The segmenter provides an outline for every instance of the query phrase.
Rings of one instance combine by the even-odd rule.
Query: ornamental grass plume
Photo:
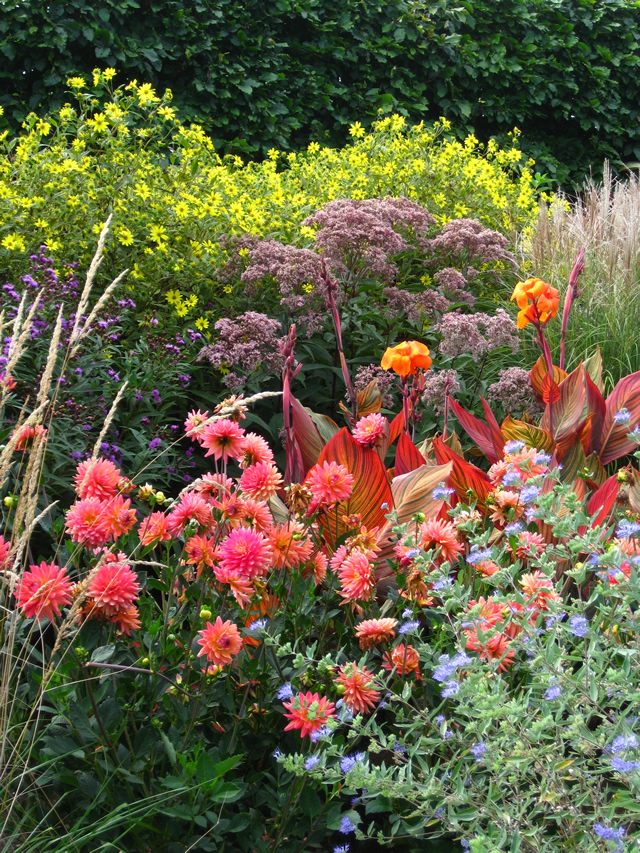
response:
[[[365,651],[383,643],[391,641],[395,638],[395,628],[398,624],[398,620],[388,617],[365,620],[361,622],[356,626],[355,635],[359,642],[361,650]]]
[[[379,698],[381,692],[373,687],[374,675],[365,667],[360,668],[352,662],[340,667],[336,683],[344,689],[343,701],[354,714],[358,713],[363,714],[367,713],[373,709]]]
[[[233,658],[240,652],[243,646],[242,638],[236,625],[229,621],[223,622],[219,615],[213,624],[208,621],[205,628],[199,631],[199,637],[196,641],[201,647],[197,657],[206,656],[208,662],[216,666],[225,666],[231,663]]]
[[[335,705],[326,696],[321,698],[318,693],[305,692],[307,693],[299,693],[288,702],[282,702],[287,712],[284,716],[290,720],[284,730],[299,730],[301,738],[308,736],[317,731],[331,719],[335,717]]]
[[[22,574],[14,591],[14,595],[22,612],[25,617],[40,620],[45,618],[52,622],[55,616],[59,616],[61,607],[70,604],[73,585],[67,576],[66,568],[62,568],[53,563],[48,564],[44,561],[37,565],[32,565]]]

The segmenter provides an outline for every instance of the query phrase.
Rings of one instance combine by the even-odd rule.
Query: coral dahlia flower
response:
[[[251,579],[262,576],[267,572],[272,560],[272,550],[270,545],[261,533],[247,528],[241,527],[232,531],[221,544],[219,548],[219,556],[220,566],[224,573],[228,571],[239,576]]]
[[[250,498],[242,501],[241,512],[241,523],[249,526],[258,532],[266,534],[271,528],[273,524],[273,520],[268,506],[265,502]]]
[[[241,636],[236,625],[229,621],[223,622],[219,615],[214,623],[208,622],[205,628],[199,632],[199,638],[196,642],[202,647],[197,657],[206,656],[208,661],[217,666],[224,666],[231,663],[233,657],[241,651],[243,645]]]
[[[368,713],[376,704],[381,692],[372,686],[374,675],[365,668],[359,669],[353,662],[340,667],[340,674],[335,681],[344,688],[343,700],[353,713]]]
[[[373,567],[363,552],[355,551],[346,558],[338,570],[338,575],[342,588],[339,594],[348,601],[366,601],[370,600],[376,588],[375,574]]]
[[[321,464],[317,464],[308,472],[304,485],[312,494],[312,499],[308,512],[313,513],[320,505],[332,505],[348,499],[351,494],[353,486],[353,476],[344,466],[337,463],[325,461]]]
[[[373,447],[380,444],[383,440],[388,428],[388,423],[385,417],[377,413],[373,413],[358,420],[353,430],[353,437],[356,442],[362,446],[367,447]]]
[[[406,675],[415,672],[417,680],[421,680],[419,668],[419,655],[416,649],[410,645],[399,644],[393,649],[391,653],[387,652],[384,656],[383,668],[390,671],[395,670],[398,674]]]
[[[250,579],[236,571],[228,568],[224,569],[217,564],[214,567],[214,574],[218,582],[228,584],[235,599],[242,607],[248,603],[256,591]]]
[[[0,534],[0,570],[5,569],[9,567],[9,557],[11,546],[10,541],[5,541],[4,537]]]
[[[274,459],[273,453],[265,439],[255,433],[251,432],[245,435],[243,449],[243,457],[240,463],[240,467],[245,469],[257,463],[273,463]]]
[[[358,638],[361,650],[367,650],[373,647],[389,641],[395,638],[395,628],[398,624],[398,620],[387,617],[382,618],[366,620],[359,623],[354,634]]]
[[[434,558],[435,564],[440,564],[446,561],[453,562],[463,550],[463,546],[458,539],[456,527],[450,522],[437,519],[429,519],[420,525],[419,531],[419,547],[424,551],[435,550],[439,551]]]
[[[187,417],[184,424],[185,430],[185,434],[190,437],[192,441],[199,441],[203,430],[203,426],[209,416],[208,410],[203,413],[199,410],[192,410]]]
[[[224,419],[205,426],[199,438],[201,445],[207,449],[205,456],[213,455],[216,460],[222,459],[223,463],[227,464],[229,457],[238,460],[243,459],[244,441],[245,431],[235,421]]]
[[[69,604],[71,600],[71,592],[73,585],[68,579],[65,569],[51,563],[42,562],[38,565],[31,565],[28,570],[23,573],[14,592],[21,610],[26,617],[39,619],[46,618],[53,622],[54,615],[59,616],[61,607]]]
[[[105,545],[111,538],[111,532],[106,515],[106,504],[97,498],[91,497],[75,502],[66,513],[66,529],[74,542],[93,548]]]
[[[297,567],[308,559],[313,548],[313,542],[304,535],[304,526],[298,522],[290,521],[281,524],[275,524],[268,533],[268,540],[272,550],[272,561],[275,568],[280,569],[284,567],[289,568]]]
[[[131,499],[124,499],[122,495],[116,495],[107,502],[105,506],[105,520],[114,539],[115,539],[129,532],[133,527],[136,521],[137,511],[131,507]]]
[[[140,589],[137,576],[128,563],[125,553],[120,552],[117,556],[113,554],[105,554],[105,561],[98,569],[89,586],[87,594],[94,602],[95,608],[107,616],[111,616],[130,607],[137,600]]]
[[[217,555],[214,538],[206,535],[194,534],[187,542],[185,546],[185,551],[187,555],[187,564],[196,565],[198,576],[205,565],[213,568]]]
[[[118,611],[109,617],[109,621],[116,625],[122,633],[129,637],[132,630],[139,629],[141,625],[138,608],[134,605],[130,605],[122,610]]]
[[[268,500],[276,494],[277,490],[283,481],[282,475],[278,471],[275,465],[271,463],[258,462],[245,469],[239,481],[239,487],[243,494],[248,497],[264,501]]]
[[[541,610],[549,610],[549,602],[556,602],[561,600],[559,594],[555,591],[553,581],[541,571],[539,570],[533,573],[525,574],[520,578],[519,582],[524,594],[527,598],[532,599],[535,607]]]
[[[501,661],[498,667],[498,672],[504,672],[513,661],[515,656],[513,649],[509,645],[509,637],[504,633],[496,632],[489,638],[479,639],[477,632],[465,631],[467,638],[466,647],[467,649],[480,652],[480,658],[490,660],[499,660]]]
[[[74,478],[75,491],[81,499],[92,497],[105,501],[113,497],[118,493],[118,489],[122,474],[112,461],[102,458],[84,460],[78,464]]]
[[[288,702],[282,702],[288,712],[284,716],[290,720],[284,730],[299,730],[301,737],[309,736],[314,732],[320,729],[330,718],[335,717],[335,705],[325,697],[320,698],[318,693],[307,692],[298,694]]]
[[[210,524],[212,517],[211,507],[202,496],[191,491],[188,491],[182,497],[179,503],[167,517],[167,528],[172,536],[176,536],[181,533],[190,521],[194,520],[202,527],[206,527]]]
[[[37,437],[43,437],[46,441],[47,429],[39,425],[34,426],[23,426],[20,430],[19,436],[15,447],[15,451],[22,452],[32,447]]]
[[[143,546],[155,544],[165,541],[169,541],[172,537],[170,531],[169,533],[167,518],[162,511],[155,511],[141,522],[138,529],[138,535]]]

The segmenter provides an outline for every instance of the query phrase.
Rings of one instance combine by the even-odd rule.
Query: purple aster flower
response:
[[[450,698],[454,696],[459,692],[460,688],[460,683],[452,679],[448,679],[450,680],[445,681],[441,693],[442,698],[446,699]]]
[[[516,521],[508,525],[504,528],[504,532],[509,536],[512,535],[516,535],[524,530],[524,525],[520,522]]]
[[[349,834],[355,832],[355,826],[350,819],[348,815],[346,815],[342,818],[339,830],[343,834]]]
[[[551,455],[541,452],[536,455],[533,460],[534,464],[539,465],[548,465],[551,461]]]
[[[522,504],[526,504],[530,503],[536,499],[540,493],[540,489],[536,486],[525,486],[520,493],[519,499]]]
[[[470,752],[473,754],[477,763],[483,763],[483,757],[487,750],[486,744],[482,740],[470,748]]]
[[[315,743],[319,740],[326,738],[330,738],[332,734],[331,729],[327,726],[322,726],[317,730],[311,733],[310,736],[311,741]]]
[[[398,634],[405,634],[414,632],[420,628],[420,622],[416,620],[417,621],[409,621],[402,624],[398,629]]]
[[[439,725],[440,725],[445,722],[446,718],[443,714],[438,714],[435,718],[435,722]]]
[[[632,413],[626,408],[623,408],[614,414],[614,418],[615,423],[620,424],[626,424],[630,422],[632,417]]]
[[[619,538],[631,538],[640,532],[640,523],[630,521],[625,519],[619,523],[616,529],[616,536]]]
[[[616,756],[611,759],[611,766],[613,770],[622,773],[629,773],[640,768],[640,761],[629,761],[618,756]]]
[[[521,478],[519,473],[515,471],[508,471],[502,478],[502,484],[507,487],[519,484],[521,482]]]
[[[588,622],[585,616],[575,615],[570,618],[569,622],[571,633],[579,637],[584,637],[588,631]]]
[[[267,625],[269,620],[265,618],[256,620],[249,625],[249,628],[252,632],[264,630]]]
[[[162,443],[162,439],[158,437],[156,437],[151,440],[149,444],[149,448],[150,450],[154,450],[159,447]]]
[[[593,826],[594,832],[601,838],[605,840],[618,842],[617,850],[619,851],[623,849],[622,839],[625,834],[625,828],[621,827],[617,829],[613,829],[612,827],[608,827],[596,821]]]
[[[432,590],[439,591],[453,584],[453,578],[449,577],[450,576],[446,576],[436,581],[432,585]]]
[[[507,454],[513,454],[517,453],[522,450],[525,446],[525,442],[518,440],[513,440],[506,443],[504,447],[504,452]]]
[[[294,695],[292,685],[291,683],[286,683],[280,687],[277,692],[277,698],[282,701],[292,699]]]

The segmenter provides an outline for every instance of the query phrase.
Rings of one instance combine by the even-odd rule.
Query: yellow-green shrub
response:
[[[343,197],[407,196],[426,206],[441,224],[455,217],[477,218],[490,227],[514,236],[536,211],[531,164],[522,165],[514,131],[512,148],[505,150],[490,142],[485,151],[471,135],[462,144],[446,134],[451,129],[447,121],[409,127],[400,115],[381,117],[368,133],[357,123],[351,127],[353,142],[341,149],[324,148],[313,142],[303,153],[272,152],[266,161],[243,163],[238,157],[220,157],[199,125],[184,126],[171,106],[170,90],[159,98],[149,84],[112,86],[113,68],[94,73],[92,91],[83,78],[70,78],[77,105],[67,105],[44,119],[29,115],[18,138],[0,137],[0,266],[5,277],[23,272],[29,255],[43,243],[57,257],[88,264],[97,234],[111,209],[116,221],[102,271],[108,276],[130,267],[129,283],[141,301],[171,295],[170,300],[179,315],[195,317],[201,309],[195,300],[225,305],[234,299],[216,281],[216,270],[225,258],[221,237],[245,232],[310,246],[314,233],[299,223],[328,200]]]

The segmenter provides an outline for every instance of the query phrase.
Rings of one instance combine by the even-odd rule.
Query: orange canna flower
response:
[[[385,370],[392,370],[400,376],[405,377],[415,374],[418,368],[428,369],[432,363],[428,347],[418,341],[405,341],[394,347],[387,348],[381,362],[381,367]]]
[[[537,278],[531,278],[523,282],[517,282],[510,300],[515,300],[520,310],[517,317],[517,328],[524,328],[530,321],[539,324],[546,323],[549,318],[556,316],[559,305],[559,292],[541,279]]]

